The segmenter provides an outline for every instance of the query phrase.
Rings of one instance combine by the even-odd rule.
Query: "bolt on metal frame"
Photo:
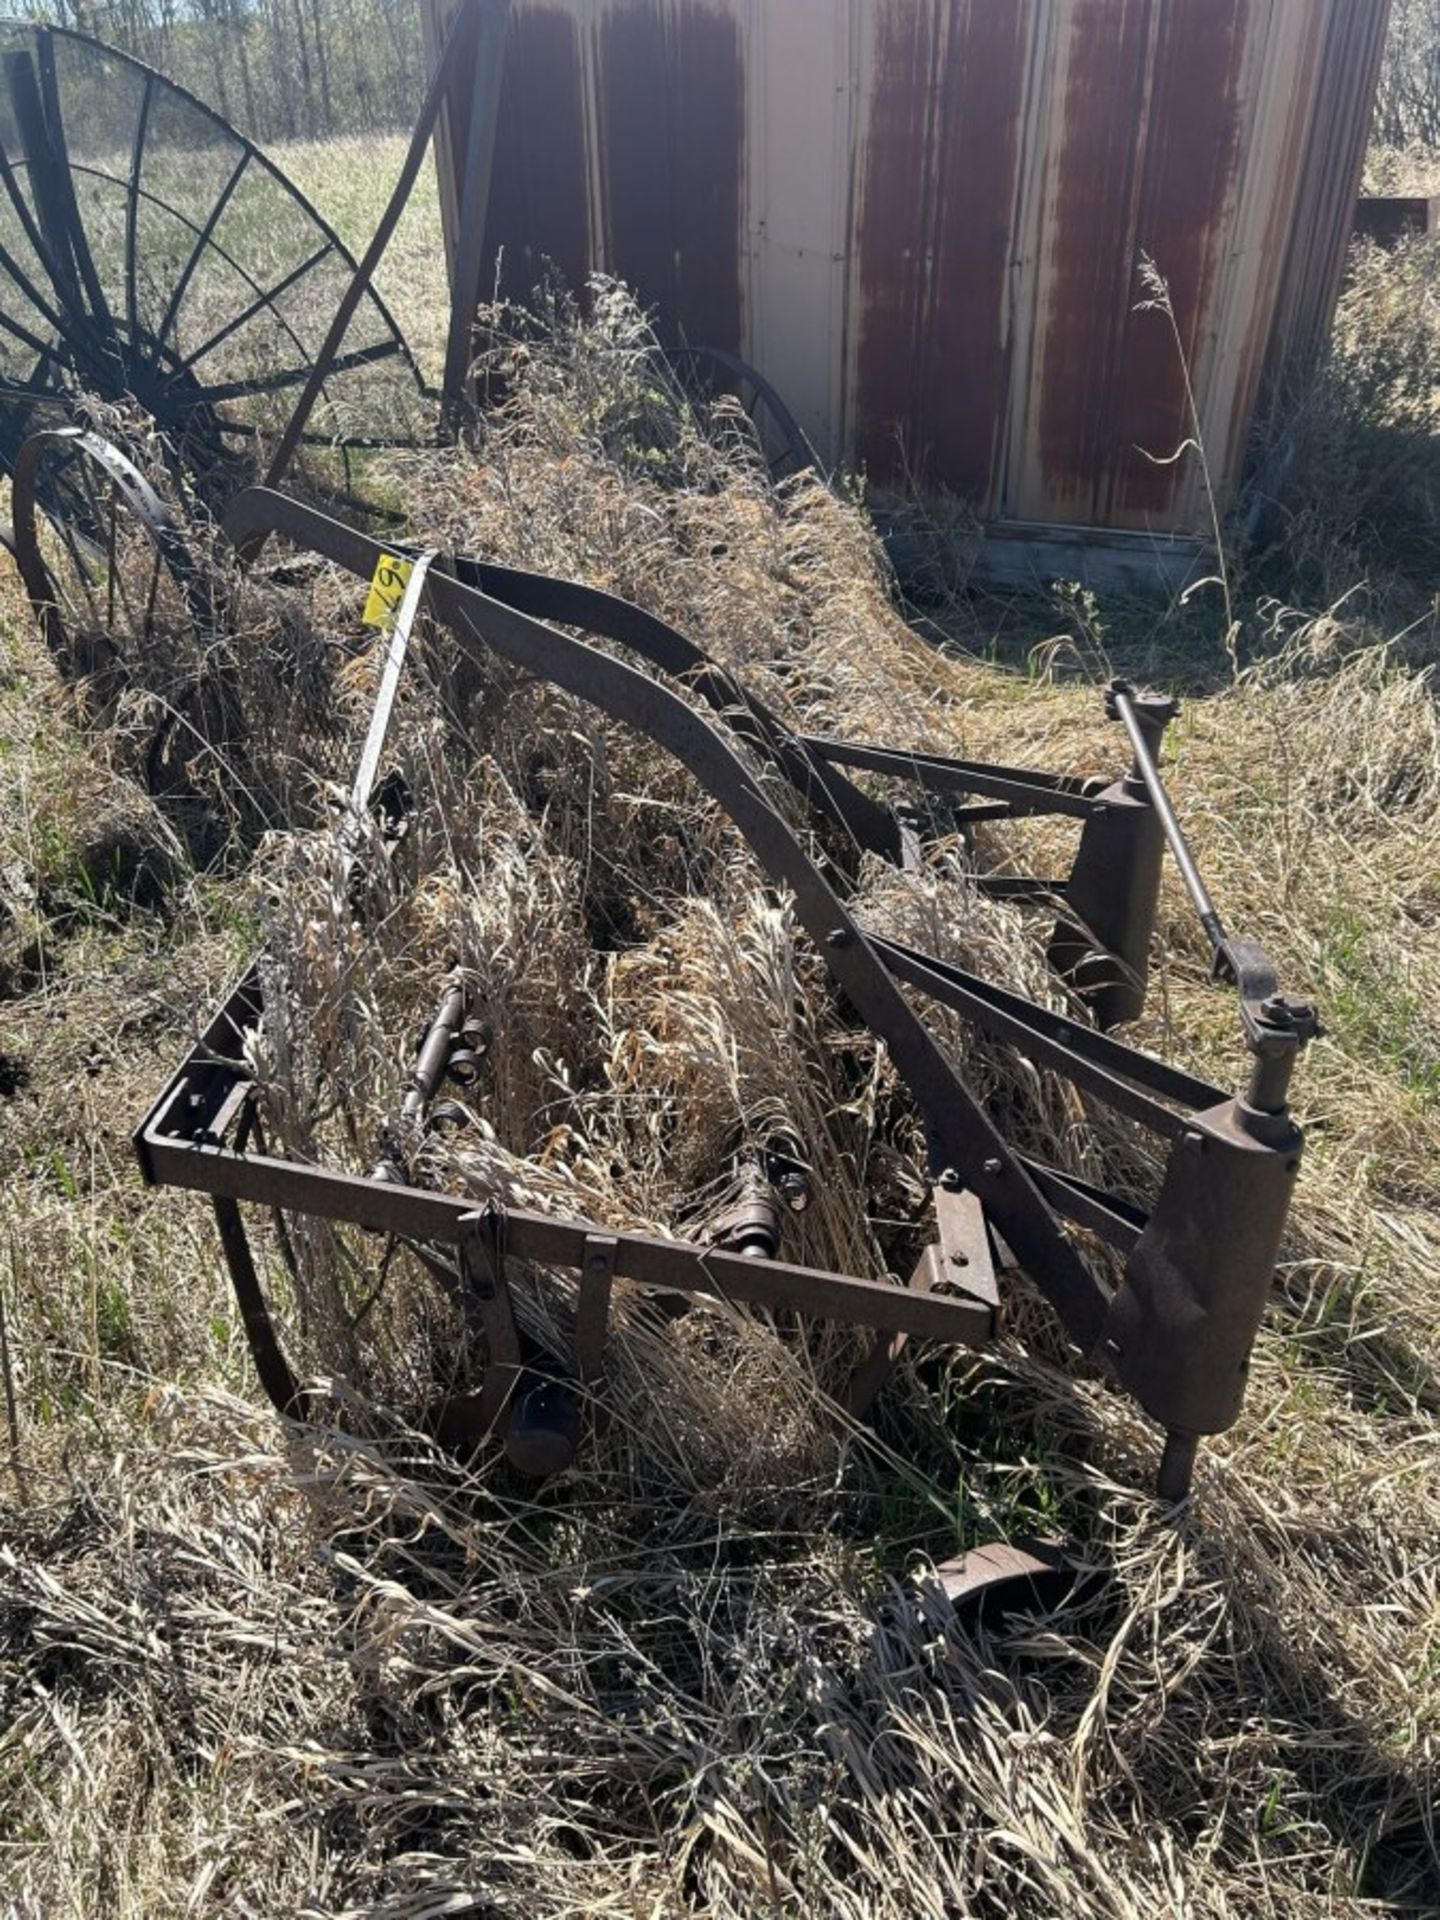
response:
[[[1013,1259],[1050,1301],[1073,1344],[1128,1391],[1167,1434],[1158,1491],[1172,1502],[1188,1493],[1199,1440],[1234,1423],[1303,1148],[1287,1099],[1293,1066],[1317,1027],[1313,1009],[1282,997],[1262,950],[1227,934],[1202,881],[1158,771],[1160,744],[1175,705],[1116,682],[1105,696],[1133,751],[1130,769],[1112,783],[797,734],[674,628],[612,594],[467,558],[418,555],[380,696],[389,700],[421,605],[476,665],[493,655],[584,700],[669,750],[731,818],[769,879],[792,893],[798,919],[851,1006],[885,1048],[923,1118],[930,1148],[936,1236],[907,1286],[799,1267],[777,1258],[784,1209],[752,1167],[736,1223],[719,1244],[666,1240],[410,1186],[400,1155],[383,1154],[365,1178],[267,1154],[243,1037],[264,1017],[257,974],[241,982],[174,1075],[135,1135],[146,1179],[209,1194],[262,1385],[283,1413],[304,1412],[307,1394],[288,1364],[247,1244],[241,1201],[389,1233],[411,1247],[484,1336],[489,1360],[479,1390],[433,1409],[435,1430],[457,1442],[500,1431],[513,1461],[534,1472],[565,1466],[580,1440],[582,1403],[600,1392],[609,1301],[616,1278],[679,1296],[695,1292],[842,1321],[866,1330],[847,1400],[856,1412],[869,1406],[907,1338],[978,1346],[999,1320],[996,1266]],[[841,839],[902,867],[917,860],[924,821],[915,806],[881,801],[852,781],[847,768],[895,782],[958,825],[1050,814],[1081,822],[1079,852],[1065,881],[978,878],[981,890],[1056,904],[1049,962],[1090,1013],[1069,1018],[953,964],[865,930],[838,865],[819,866],[768,796],[781,782]],[[1165,1173],[1151,1209],[1017,1152],[995,1126],[911,1005],[905,987],[941,1003],[1168,1143]],[[1217,976],[1237,985],[1252,1071],[1237,1097],[1117,1040],[1105,1030],[1140,1013],[1165,848],[1174,856],[1211,942]],[[253,553],[273,534],[369,580],[383,553],[369,536],[270,489],[252,488],[232,502],[225,530],[238,551]],[[516,1258],[581,1276],[571,1364],[527,1367],[510,1300],[506,1263]],[[448,982],[406,1099],[412,1121],[429,1111],[449,1067],[475,1047],[459,978]],[[1097,1234],[1123,1257],[1122,1280],[1112,1289],[1084,1259],[1070,1228]],[[385,721],[376,715],[348,815],[369,804]],[[635,666],[572,630],[639,656]],[[708,715],[655,674],[683,683]]]

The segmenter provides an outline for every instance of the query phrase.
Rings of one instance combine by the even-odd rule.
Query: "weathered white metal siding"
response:
[[[746,122],[745,207],[746,255],[741,301],[745,324],[739,351],[766,372],[816,446],[836,449],[843,443],[845,334],[849,302],[849,191],[855,106],[860,84],[856,60],[856,7],[829,0],[800,0],[767,12],[763,0],[749,0],[745,31]],[[809,83],[798,91],[794,79],[805,71]]]
[[[825,457],[862,464],[881,484],[904,475],[958,494],[988,523],[1205,534],[1208,516],[1196,462],[1169,459],[1192,429],[1182,352],[1222,499],[1237,482],[1262,376],[1322,340],[1334,306],[1389,0],[512,0],[487,237],[510,292],[526,293],[548,257],[575,284],[597,268],[631,280],[666,334],[739,350],[775,383]],[[1149,255],[1169,285],[1173,315],[1138,309],[1140,256]],[[432,36],[457,0],[426,0]]]

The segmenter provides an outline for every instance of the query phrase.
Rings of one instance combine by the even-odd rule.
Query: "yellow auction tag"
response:
[[[375,569],[362,615],[363,623],[375,626],[385,626],[395,617],[414,566],[411,561],[382,553]]]

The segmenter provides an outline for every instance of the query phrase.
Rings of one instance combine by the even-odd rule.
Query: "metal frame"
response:
[[[491,1360],[479,1394],[435,1410],[436,1427],[452,1439],[498,1428],[517,1463],[549,1470],[571,1458],[580,1428],[574,1384],[597,1385],[610,1284],[618,1277],[681,1295],[694,1291],[845,1320],[878,1336],[858,1357],[850,1405],[865,1408],[908,1337],[976,1345],[996,1324],[996,1260],[1015,1259],[1050,1301],[1074,1345],[1115,1377],[1167,1432],[1159,1491],[1176,1500],[1189,1489],[1198,1439],[1234,1422],[1302,1151],[1287,1101],[1290,1072],[1316,1025],[1312,1008],[1281,999],[1263,953],[1224,932],[1158,774],[1159,742],[1175,708],[1117,683],[1106,696],[1133,749],[1130,771],[1111,783],[797,735],[675,629],[610,594],[461,557],[441,566],[425,557],[404,610],[403,637],[422,604],[475,665],[495,655],[642,731],[679,759],[735,823],[770,880],[792,892],[797,916],[848,1002],[887,1049],[927,1126],[937,1239],[906,1287],[795,1267],[777,1259],[782,1209],[754,1184],[727,1246],[658,1239],[432,1193],[407,1184],[385,1155],[367,1178],[292,1163],[251,1148],[258,1117],[241,1041],[263,1012],[253,975],[231,996],[143,1122],[135,1141],[148,1180],[210,1193],[262,1382],[284,1412],[303,1407],[248,1254],[239,1201],[297,1210],[405,1240],[485,1331]],[[999,891],[1056,905],[1050,959],[1098,1023],[1063,1016],[944,961],[865,931],[848,900],[847,851],[868,850],[904,867],[918,859],[924,817],[912,806],[887,804],[853,783],[845,766],[902,783],[945,825],[1056,813],[1082,820],[1079,853],[1065,882],[1002,880]],[[901,990],[918,989],[1168,1142],[1167,1168],[1152,1210],[1017,1153],[995,1127]],[[1214,946],[1217,973],[1238,983],[1252,1071],[1245,1094],[1235,1098],[1104,1033],[1143,1005],[1145,963],[1165,846],[1174,854]],[[572,1384],[524,1371],[504,1274],[510,1255],[580,1272],[581,1298]],[[251,488],[232,503],[225,531],[242,552],[276,534],[368,580],[383,552],[368,536],[271,490]],[[411,1091],[411,1119],[428,1109],[464,1032],[463,985],[451,981]],[[820,865],[770,800],[782,789],[804,800],[829,851]],[[1114,1290],[1087,1264],[1070,1229],[1096,1233],[1124,1257],[1123,1279]],[[619,645],[690,689],[711,717],[654,675],[549,622]],[[374,727],[365,763],[379,764]]]

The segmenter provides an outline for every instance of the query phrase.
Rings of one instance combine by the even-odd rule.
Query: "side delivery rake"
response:
[[[582,1437],[586,1408],[601,1405],[611,1291],[617,1279],[681,1299],[692,1292],[842,1322],[861,1330],[848,1400],[863,1415],[908,1339],[977,1346],[993,1335],[1001,1309],[996,1272],[1017,1264],[1048,1298],[1075,1347],[1123,1386],[1166,1433],[1158,1490],[1170,1502],[1188,1494],[1199,1440],[1235,1422],[1300,1163],[1302,1138],[1287,1104],[1292,1070],[1317,1025],[1313,1008],[1284,997],[1262,950],[1227,933],[1190,852],[1159,773],[1161,742],[1175,705],[1115,682],[1104,698],[1129,740],[1131,766],[1118,780],[1084,779],[794,733],[726,671],[666,623],[603,591],[464,558],[415,554],[389,647],[377,703],[343,830],[352,873],[364,838],[356,827],[382,803],[376,782],[394,690],[421,606],[476,666],[495,656],[645,734],[680,761],[737,826],[769,880],[792,893],[798,918],[853,1012],[885,1047],[923,1120],[929,1147],[934,1229],[907,1285],[797,1266],[780,1258],[785,1212],[804,1176],[781,1146],[748,1164],[729,1229],[707,1241],[659,1238],[411,1185],[402,1150],[388,1141],[365,1177],[268,1153],[246,1039],[266,1018],[258,968],[234,990],[174,1074],[135,1135],[146,1179],[208,1194],[258,1373],[269,1398],[287,1416],[314,1410],[265,1296],[240,1207],[247,1204],[287,1215],[347,1224],[407,1246],[482,1339],[486,1360],[479,1384],[430,1408],[432,1430],[456,1446],[499,1434],[515,1466],[540,1475],[568,1466]],[[1065,880],[978,877],[981,890],[1055,910],[1048,961],[1087,1012],[1069,1018],[946,961],[866,930],[853,912],[842,861],[819,864],[767,796],[779,780],[800,799],[826,836],[905,868],[920,861],[928,822],[964,832],[974,824],[1052,814],[1080,822],[1079,848]],[[1021,1154],[1002,1135],[919,1017],[905,990],[927,996],[1166,1142],[1166,1168],[1148,1213],[1118,1194]],[[1211,945],[1216,977],[1238,988],[1250,1078],[1235,1097],[1116,1039],[1107,1030],[1141,1013],[1165,847],[1169,846]],[[371,581],[386,552],[368,536],[278,492],[253,487],[231,503],[225,531],[239,552],[253,554],[273,534]],[[481,1031],[459,974],[446,981],[405,1098],[407,1124],[433,1113],[446,1077],[471,1078]],[[507,1276],[513,1261],[579,1275],[571,1354],[562,1362],[525,1350]],[[1072,1233],[1077,1227],[1109,1244],[1124,1262],[1118,1286],[1096,1273]],[[850,776],[861,773],[902,797],[882,802]],[[710,712],[702,712],[665,681],[682,682]]]

